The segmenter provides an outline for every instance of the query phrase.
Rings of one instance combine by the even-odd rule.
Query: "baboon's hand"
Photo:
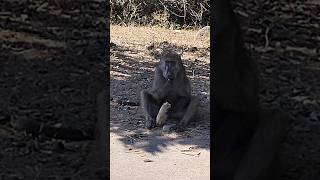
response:
[[[171,89],[170,85],[171,87],[171,83],[170,81],[166,81],[163,85],[164,86],[160,87],[153,92],[154,95],[159,99],[161,98],[159,97],[164,97],[169,91]]]
[[[167,113],[170,108],[171,108],[171,104],[167,102],[165,102],[161,107],[156,118],[156,125],[159,126],[163,125],[166,122],[167,118]]]

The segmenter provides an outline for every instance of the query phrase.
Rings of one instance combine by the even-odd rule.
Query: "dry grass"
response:
[[[140,45],[144,46],[151,43],[167,41],[169,43],[179,46],[184,46],[202,48],[206,48],[210,46],[209,38],[204,38],[196,37],[198,30],[172,30],[160,27],[132,26],[125,27],[116,25],[111,25],[111,41],[117,44],[135,45]]]

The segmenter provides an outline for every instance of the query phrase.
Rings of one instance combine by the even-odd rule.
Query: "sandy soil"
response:
[[[205,144],[208,140],[203,138],[174,139],[170,140],[170,146],[166,147],[161,147],[157,153],[148,152],[140,148],[142,146],[149,149],[156,148],[156,144],[161,144],[162,140],[160,135],[154,135],[160,137],[153,137],[148,140],[150,144],[146,144],[142,142],[131,145],[124,145],[121,141],[122,136],[120,136],[115,133],[111,133],[110,136],[111,147],[110,156],[111,157],[110,166],[111,173],[110,178],[113,180],[125,180],[129,178],[134,180],[149,179],[167,180],[171,179],[180,180],[196,180],[194,179],[202,180],[206,180],[210,179],[210,150],[203,148],[195,148],[195,146],[181,144],[181,141],[201,141]]]

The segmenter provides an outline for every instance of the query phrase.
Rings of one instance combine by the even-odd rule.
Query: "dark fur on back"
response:
[[[258,70],[255,62],[251,58],[245,47],[242,37],[241,30],[237,18],[226,14],[233,14],[232,9],[228,1],[222,0],[215,1],[214,18],[213,45],[214,52],[213,56],[214,66],[213,82],[214,88],[213,95],[215,103],[219,106],[228,109],[240,111],[256,111],[259,103],[258,94]]]

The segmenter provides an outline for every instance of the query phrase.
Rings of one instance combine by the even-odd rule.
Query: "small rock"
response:
[[[60,128],[64,125],[61,123],[57,123],[53,125],[55,126],[53,127],[58,128]]]
[[[165,125],[164,125],[162,129],[164,132],[168,132],[172,130],[176,129],[176,125],[172,124],[167,124]]]
[[[191,47],[189,50],[192,52],[198,51],[198,48],[196,47]]]
[[[153,162],[153,161],[149,159],[145,159],[142,161],[147,162]]]
[[[196,36],[199,37],[209,37],[210,35],[210,26],[206,26],[204,27],[198,31]]]

